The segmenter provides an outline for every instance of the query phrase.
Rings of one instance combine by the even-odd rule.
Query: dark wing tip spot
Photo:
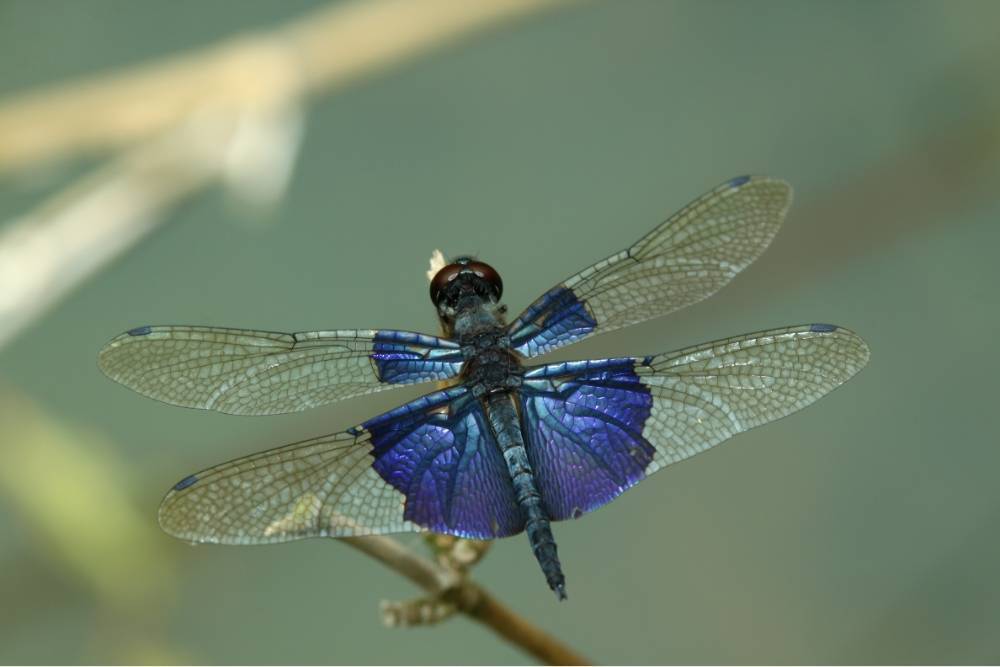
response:
[[[822,323],[815,323],[810,326],[810,332],[821,333],[827,333],[835,331],[839,328],[835,325],[828,324]]]
[[[728,183],[729,187],[736,188],[741,187],[751,180],[751,175],[743,175],[731,179]]]
[[[173,490],[180,491],[188,488],[195,484],[198,480],[198,476],[193,474],[186,477],[173,486]]]
[[[148,325],[143,326],[139,327],[127,331],[127,334],[131,336],[142,336],[147,335],[151,333],[152,327]]]

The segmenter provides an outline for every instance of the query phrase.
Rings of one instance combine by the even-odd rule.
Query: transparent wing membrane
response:
[[[99,366],[109,377],[146,396],[175,405],[243,415],[260,415],[292,412],[406,383],[448,379],[461,371],[462,359],[457,343],[405,331],[344,330],[293,334],[199,326],[157,326],[136,328],[115,338],[99,353]]]
[[[744,176],[727,181],[682,209],[629,248],[591,266],[556,286],[529,306],[509,328],[513,346],[528,356],[537,355],[580,340],[592,334],[606,332],[666,314],[705,299],[719,290],[763,252],[778,230],[791,203],[791,187],[783,181],[762,177]]]
[[[367,433],[339,433],[285,446],[218,465],[182,480],[165,496],[159,511],[160,525],[167,533],[189,541],[229,544],[258,544],[321,536],[349,536],[422,530],[403,518],[403,496],[384,481],[372,467],[371,446]]]
[[[712,447],[739,433],[787,416],[815,402],[847,381],[867,364],[870,354],[867,344],[856,333],[824,323],[766,331],[726,339],[655,357],[637,367],[637,373],[655,399],[643,434],[656,446],[657,454],[646,474]]]
[[[532,459],[548,511],[555,520],[574,517],[602,506],[649,474],[714,446],[739,433],[790,414],[809,405],[847,381],[867,363],[870,352],[862,339],[848,330],[830,325],[807,325],[747,334],[657,356],[568,362],[536,367],[526,373],[522,402],[532,446]]]

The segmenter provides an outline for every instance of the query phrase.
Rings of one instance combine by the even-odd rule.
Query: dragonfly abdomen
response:
[[[491,427],[505,459],[513,486],[517,502],[524,514],[526,532],[534,554],[541,567],[550,588],[562,599],[566,599],[565,581],[549,519],[544,510],[525,447],[519,419],[512,396],[503,392],[497,392],[490,395],[487,401],[487,409]]]

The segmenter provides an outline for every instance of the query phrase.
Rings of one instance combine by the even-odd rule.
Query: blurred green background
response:
[[[389,630],[378,623],[378,602],[416,595],[413,585],[347,546],[324,539],[257,548],[190,547],[159,532],[155,513],[162,494],[180,477],[222,460],[349,426],[421,393],[411,387],[291,416],[243,418],[178,409],[146,399],[105,379],[95,366],[96,351],[114,334],[143,323],[207,324],[279,330],[380,327],[435,331],[424,273],[431,250],[478,253],[501,271],[513,312],[574,271],[630,244],[670,213],[724,179],[747,172],[784,177],[796,187],[796,202],[781,233],[764,256],[719,295],[677,314],[580,344],[558,358],[654,353],[757,329],[815,321],[831,321],[859,331],[873,348],[871,365],[845,387],[807,410],[661,473],[597,513],[555,527],[571,599],[560,605],[548,591],[523,537],[498,542],[474,576],[500,598],[595,661],[617,663],[974,663],[1000,660],[1000,496],[996,409],[1000,224],[1000,2],[700,2],[578,3],[506,24],[309,102],[301,151],[286,195],[273,210],[250,213],[213,188],[171,210],[165,225],[77,289],[0,351],[0,662],[397,663],[521,663],[531,659],[462,617],[429,629]],[[310,2],[3,1],[0,5],[0,92],[6,98],[39,86],[200,47],[241,31],[272,27],[318,5]],[[4,174],[0,183],[0,220],[11,220],[101,161],[94,156],[45,170]]]

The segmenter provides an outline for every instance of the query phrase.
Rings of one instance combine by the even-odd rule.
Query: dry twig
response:
[[[427,602],[435,601],[448,605],[476,620],[545,663],[555,665],[585,665],[591,663],[513,611],[480,586],[457,572],[446,569],[418,556],[391,538],[379,536],[339,538],[413,581],[432,596]]]

